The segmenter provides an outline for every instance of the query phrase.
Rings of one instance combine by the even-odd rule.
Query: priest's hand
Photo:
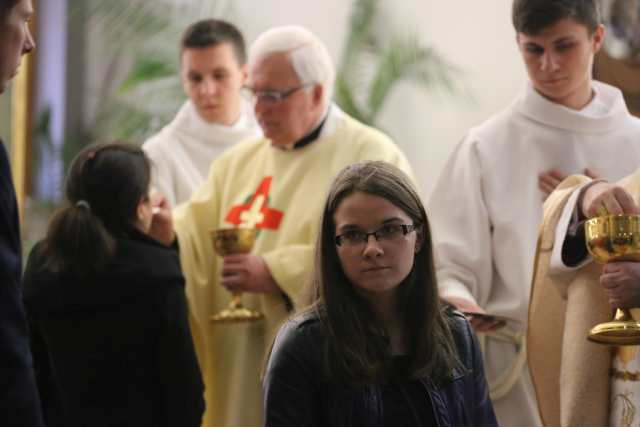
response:
[[[583,216],[589,218],[602,215],[604,209],[607,213],[612,215],[619,214],[639,214],[640,210],[630,194],[620,186],[605,182],[595,182],[597,183],[585,187],[579,197],[579,207]]]
[[[472,314],[476,313],[481,314],[486,314],[486,311],[479,306],[474,302],[465,298],[449,296],[444,299],[456,307],[459,311],[463,312],[476,332],[489,332],[498,329],[504,325],[504,323],[496,320],[488,320],[482,317],[477,317]]]
[[[539,174],[538,179],[538,184],[539,188],[543,193],[543,202],[548,197],[567,176],[567,175],[557,169],[552,169],[545,172]],[[597,179],[598,177],[596,173],[589,168],[583,170],[583,174],[593,179]]]
[[[612,262],[604,265],[600,279],[600,283],[603,287],[608,298],[612,308],[633,308],[640,307],[640,263],[636,262]]]
[[[152,192],[149,197],[152,211],[152,218],[150,227],[148,234],[152,237],[158,240],[168,246],[172,245],[176,238],[172,221],[171,208],[169,203],[165,196],[158,192]]]
[[[228,289],[232,293],[244,292],[257,293],[269,293],[276,292],[280,290],[277,284],[273,278],[264,260],[261,256],[250,254],[239,254],[235,255],[230,255],[223,258],[221,285]]]

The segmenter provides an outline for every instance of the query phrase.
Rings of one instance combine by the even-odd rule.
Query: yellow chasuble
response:
[[[554,245],[564,244],[555,240],[556,226],[572,192],[590,179],[580,176],[571,176],[562,182],[546,201],[536,255],[528,318],[527,347],[536,350],[529,353],[529,367],[538,402],[541,418],[546,427],[601,427],[608,426],[625,427],[636,426],[638,422],[636,414],[633,424],[625,422],[631,421],[640,401],[640,396],[631,396],[630,390],[638,388],[624,377],[637,373],[627,371],[637,364],[637,347],[611,347],[593,343],[587,340],[588,331],[595,325],[612,319],[612,312],[605,293],[599,282],[602,266],[594,262],[577,269],[557,274],[549,274],[550,262]],[[617,183],[633,195],[637,203],[640,195],[640,170]],[[639,319],[640,310],[631,309],[632,317]]]
[[[203,425],[207,427],[262,427],[262,396],[260,374],[265,355],[279,326],[288,315],[283,296],[279,294],[243,294],[243,302],[246,307],[264,312],[266,319],[255,323],[233,324],[212,324],[209,317],[226,307],[232,297],[219,283],[222,259],[214,254],[209,234],[210,230],[225,227],[253,226],[260,230],[252,253],[262,256],[280,289],[295,303],[312,267],[313,249],[316,231],[328,189],[336,174],[347,165],[364,160],[383,160],[392,163],[414,178],[406,156],[385,135],[350,118],[333,106],[317,140],[299,149],[285,150],[272,146],[269,140],[261,139],[239,143],[213,162],[207,182],[195,192],[190,201],[174,210],[174,223],[179,241],[181,262],[186,280],[193,336],[205,382],[206,411]],[[295,405],[296,395],[291,395],[291,404]]]

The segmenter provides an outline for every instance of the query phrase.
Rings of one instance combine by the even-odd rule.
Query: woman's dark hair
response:
[[[306,303],[310,306],[304,311],[315,313],[319,317],[329,337],[325,355],[327,374],[333,379],[354,384],[369,384],[383,380],[390,374],[391,350],[386,331],[374,314],[369,305],[354,288],[344,273],[336,248],[334,214],[343,200],[353,193],[360,192],[384,198],[405,212],[419,228],[417,240],[421,245],[414,255],[414,263],[411,272],[399,287],[397,312],[401,314],[404,330],[407,335],[409,363],[405,375],[412,378],[427,377],[437,380],[450,376],[459,365],[449,322],[438,295],[428,217],[418,195],[407,176],[392,164],[378,161],[370,161],[352,165],[341,171],[333,183],[324,208],[316,249],[314,273]]]
[[[137,208],[140,201],[148,197],[150,177],[150,162],[140,148],[129,144],[117,143],[90,146],[79,153],[72,162],[66,181],[64,205],[55,213],[49,224],[43,248],[48,268],[54,271],[69,271],[82,275],[98,271],[111,259],[115,250],[115,238],[125,236],[132,230],[137,219]]]
[[[528,35],[535,35],[563,19],[572,19],[586,27],[589,35],[591,36],[601,22],[601,17],[598,5],[598,0],[514,0],[512,10],[512,21],[516,32]]]

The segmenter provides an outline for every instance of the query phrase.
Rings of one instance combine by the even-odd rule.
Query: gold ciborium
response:
[[[250,252],[254,244],[256,233],[256,228],[232,228],[228,229],[219,229],[211,231],[210,234],[215,252],[221,257],[234,254],[245,254]],[[261,312],[250,310],[244,307],[242,303],[242,292],[232,293],[232,298],[227,308],[212,316],[211,321],[217,323],[230,323],[251,322],[260,320],[264,317]]]
[[[585,224],[585,237],[588,251],[597,262],[602,263],[621,261],[640,261],[640,215],[609,215],[589,219]],[[608,322],[597,325],[591,329],[588,336],[589,340],[602,344],[615,345],[640,345],[640,324],[633,319],[628,309],[617,309],[613,320]]]

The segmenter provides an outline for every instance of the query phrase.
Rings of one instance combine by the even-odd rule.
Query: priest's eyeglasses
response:
[[[400,241],[402,237],[413,231],[417,230],[420,226],[413,224],[387,224],[372,232],[367,232],[357,229],[349,230],[335,237],[335,243],[337,246],[354,247],[366,245],[369,240],[369,236],[373,236],[379,242],[387,242],[391,243]]]
[[[268,90],[260,91],[246,85],[242,87],[241,92],[246,99],[253,101],[260,101],[272,104],[279,103],[301,89],[315,85],[312,83],[304,84],[280,91],[274,90]]]

